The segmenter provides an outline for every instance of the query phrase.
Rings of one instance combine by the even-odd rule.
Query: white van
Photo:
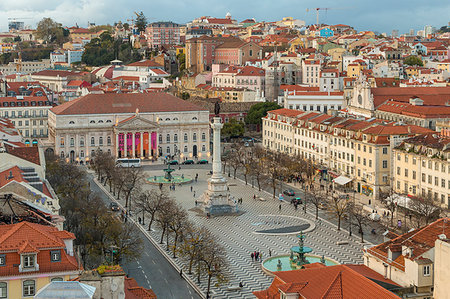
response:
[[[125,158],[121,158],[123,159],[117,159],[116,162],[116,167],[129,167],[133,168],[137,167],[141,167],[141,160],[139,159]]]

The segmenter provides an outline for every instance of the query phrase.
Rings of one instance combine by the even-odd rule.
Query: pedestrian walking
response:
[[[138,221],[140,225],[141,223],[141,217],[138,217]]]
[[[279,205],[279,211],[281,211],[281,202]]]
[[[190,186],[190,190],[192,193],[193,190],[193,186]]]
[[[262,262],[262,252],[260,252],[259,255],[259,261]]]
[[[254,261],[254,253],[252,251],[251,256],[252,261]]]
[[[255,255],[255,260],[258,261],[259,254],[258,250]]]
[[[195,201],[195,206],[199,205],[198,204],[198,201],[196,199]]]
[[[272,251],[271,253],[271,249],[269,249],[269,257],[271,257]]]
[[[184,270],[180,269],[180,277],[183,278],[183,271]]]
[[[193,193],[193,197],[195,198],[196,194],[195,190]]]
[[[256,200],[256,196],[257,195],[253,194],[253,199]]]

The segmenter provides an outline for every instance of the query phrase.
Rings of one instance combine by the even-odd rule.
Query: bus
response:
[[[132,168],[137,167],[141,167],[141,160],[139,159],[124,158],[120,159],[117,159],[116,162],[116,167],[130,167]]]

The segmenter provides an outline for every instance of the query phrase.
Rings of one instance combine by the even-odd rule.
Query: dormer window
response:
[[[26,268],[34,268],[35,264],[35,255],[33,254],[29,255],[24,255],[22,256],[23,262],[23,267]]]
[[[0,266],[5,266],[6,264],[6,257],[3,253],[1,256],[0,254]]]
[[[50,252],[51,256],[51,261],[54,262],[60,262],[61,260],[61,251],[59,250],[55,250]]]

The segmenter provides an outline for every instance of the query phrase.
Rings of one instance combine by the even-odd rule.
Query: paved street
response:
[[[171,195],[186,208],[191,219],[199,226],[204,225],[216,236],[227,249],[227,255],[230,262],[230,285],[236,285],[241,282],[245,285],[241,291],[233,292],[227,291],[225,286],[214,288],[214,298],[252,298],[252,291],[263,289],[269,286],[272,279],[261,270],[259,262],[251,262],[250,253],[256,250],[261,251],[264,258],[268,257],[268,251],[271,250],[272,255],[289,254],[289,248],[297,243],[296,235],[279,235],[275,236],[259,234],[255,234],[256,230],[260,230],[265,218],[270,219],[274,217],[262,215],[291,216],[296,216],[315,223],[311,205],[306,215],[301,209],[295,210],[293,206],[284,202],[280,212],[278,200],[273,200],[270,195],[265,192],[258,192],[249,185],[245,186],[240,180],[229,179],[231,193],[237,198],[243,198],[243,204],[238,208],[244,212],[241,216],[226,216],[207,219],[188,209],[195,208],[195,200],[207,187],[206,180],[210,171],[201,165],[201,169],[196,169],[192,166],[186,166],[174,173],[194,177],[198,172],[200,181],[192,183],[194,193],[190,191],[190,185],[176,186],[176,191],[171,191]],[[347,231],[338,231],[331,223],[321,220],[313,231],[306,233],[305,245],[313,248],[313,254],[324,255],[341,263],[362,263],[362,249],[363,245],[358,242],[358,237],[349,237]],[[161,170],[154,170],[146,165],[145,169],[147,177],[164,174]],[[266,199],[266,201],[256,201],[252,199],[254,193]],[[150,234],[159,241],[160,232],[156,231]],[[206,280],[202,278],[201,290],[206,290]],[[147,183],[143,188],[148,189],[156,187]],[[349,242],[344,245],[337,245],[337,242]],[[181,266],[181,260],[177,259],[176,263]],[[165,168],[159,165],[154,168]],[[277,217],[281,220],[286,217]]]
[[[175,299],[184,298],[201,298],[189,285],[185,280],[180,278],[179,274],[157,249],[153,245],[142,233],[143,246],[142,255],[138,260],[125,262],[122,266],[129,276],[135,278],[139,285],[148,288],[152,288],[158,298],[171,298]],[[108,206],[111,201],[92,179],[92,175],[89,174],[88,176],[92,191],[98,193]]]

